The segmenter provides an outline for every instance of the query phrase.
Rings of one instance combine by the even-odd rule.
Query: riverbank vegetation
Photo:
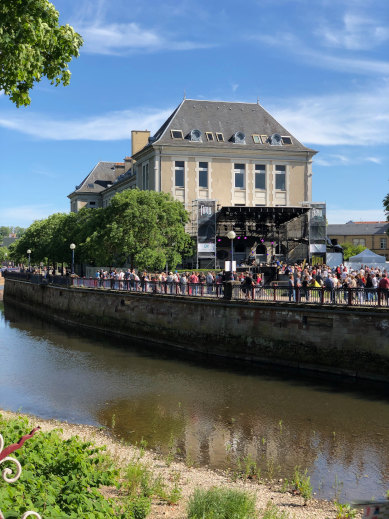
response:
[[[98,518],[155,519],[163,517],[167,519],[293,519],[335,519],[339,511],[333,503],[313,499],[273,482],[245,479],[233,481],[228,476],[216,473],[206,468],[188,467],[185,463],[164,459],[146,450],[144,442],[138,446],[127,445],[113,439],[101,430],[90,426],[79,426],[33,418],[31,422],[26,417],[3,411],[0,417],[0,432],[4,435],[5,446],[15,442],[35,425],[40,425],[42,429],[19,450],[12,454],[22,464],[22,475],[15,484],[0,483],[0,504],[6,519],[20,517],[26,510],[33,510],[41,514],[44,519],[57,518]],[[294,485],[308,477],[300,469],[290,482]]]
[[[189,217],[181,202],[174,200],[169,194],[135,189],[122,192],[114,196],[106,208],[82,209],[77,213],[58,213],[34,222],[17,241],[10,246],[11,259],[18,263],[22,262],[27,263],[27,250],[31,250],[31,264],[40,264],[70,263],[70,244],[75,243],[75,263],[83,263],[121,267],[125,264],[153,270],[163,270],[168,263],[170,269],[181,263],[184,255],[191,255],[193,246],[191,236],[185,232],[185,224],[189,222]]]

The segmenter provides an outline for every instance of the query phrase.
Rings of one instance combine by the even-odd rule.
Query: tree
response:
[[[29,93],[35,83],[40,81],[42,77],[47,77],[56,87],[61,83],[65,86],[69,84],[71,74],[68,68],[68,64],[73,58],[79,56],[79,49],[83,42],[82,37],[68,24],[60,26],[58,22],[59,14],[52,3],[47,0],[1,0],[0,6],[0,88],[18,107],[30,105],[30,98]]]
[[[350,257],[358,254],[362,252],[366,249],[366,247],[361,245],[354,245],[351,243],[343,243],[339,245],[343,248],[344,261],[348,261]]]
[[[9,252],[7,248],[5,247],[0,247],[0,265],[4,262],[6,262],[9,258]]]
[[[192,239],[185,231],[185,225],[189,219],[188,214],[181,203],[174,200],[169,194],[150,191],[141,191],[136,189],[123,191],[113,197],[109,206],[102,210],[100,224],[87,241],[87,246],[90,255],[94,257],[99,265],[122,265],[127,262],[134,266],[155,270],[163,270],[167,263],[172,269],[182,261],[182,256],[192,254]]]
[[[388,222],[389,220],[389,192],[384,199],[383,202],[384,208]]]

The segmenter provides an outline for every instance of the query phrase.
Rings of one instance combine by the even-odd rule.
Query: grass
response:
[[[244,491],[219,488],[213,488],[208,490],[196,489],[189,500],[187,512],[188,519],[254,519],[258,517],[255,508],[255,501],[254,497]]]
[[[269,502],[266,507],[262,516],[261,515],[261,519],[289,519],[289,515],[288,513],[284,511],[280,511],[273,503]]]
[[[312,497],[313,490],[310,481],[310,476],[307,475],[307,469],[303,472],[301,472],[300,468],[297,466],[294,471],[292,482],[295,492],[299,493],[304,499],[304,504],[306,504]]]
[[[336,519],[352,519],[356,517],[357,511],[351,508],[352,507],[348,504],[343,504],[336,502],[335,503],[335,504],[337,511]]]

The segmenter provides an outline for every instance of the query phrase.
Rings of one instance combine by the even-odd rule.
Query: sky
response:
[[[153,133],[184,98],[246,102],[259,102],[293,135],[305,145],[318,151],[313,164],[313,201],[326,202],[328,223],[385,220],[382,202],[389,189],[389,0],[246,0],[242,1],[162,0],[151,2],[136,0],[53,0],[62,24],[69,23],[83,36],[84,42],[79,57],[71,62],[71,85],[55,87],[43,79],[31,93],[32,102],[28,108],[17,108],[0,92],[0,225],[24,227],[55,212],[70,212],[68,196],[99,160],[121,162],[124,157],[131,154],[130,130],[149,130]]]

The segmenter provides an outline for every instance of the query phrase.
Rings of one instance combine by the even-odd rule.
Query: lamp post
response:
[[[233,278],[233,268],[234,254],[234,250],[233,241],[236,237],[236,233],[232,230],[227,233],[227,237],[231,240],[231,264],[230,268],[231,276],[231,281]]]
[[[76,246],[74,243],[71,243],[70,246],[70,248],[72,252],[72,257],[71,270],[71,274],[74,274],[74,253]]]
[[[32,253],[31,249],[29,249],[27,250],[28,258],[28,268],[29,272],[31,270],[30,266],[31,262],[31,251]]]

